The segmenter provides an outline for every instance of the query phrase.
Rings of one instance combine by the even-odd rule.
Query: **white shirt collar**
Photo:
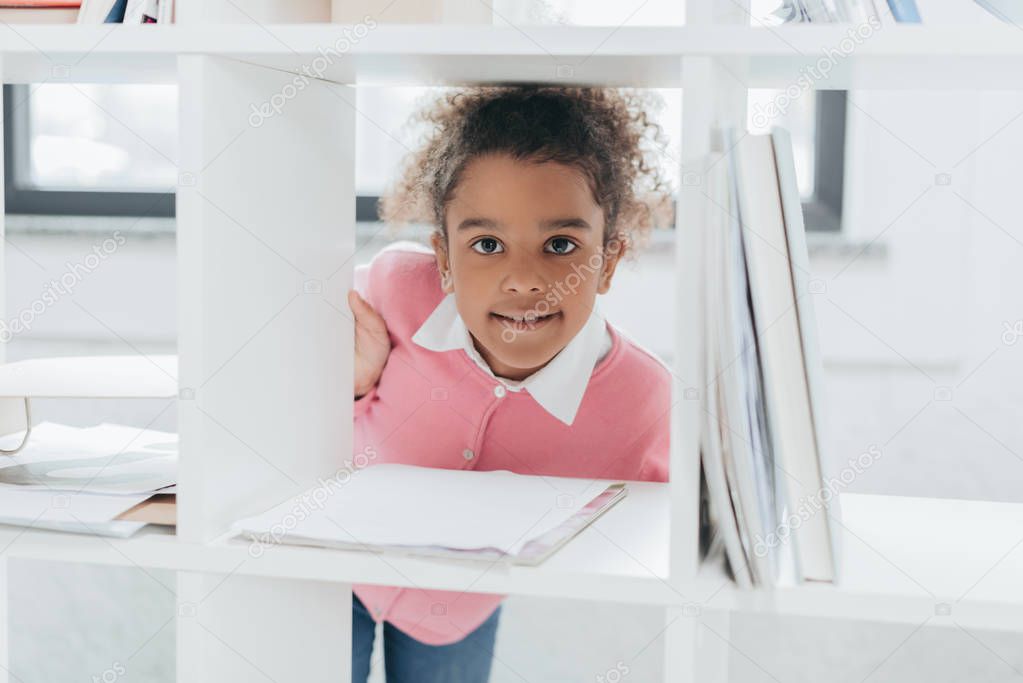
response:
[[[546,411],[567,425],[572,425],[595,366],[610,349],[611,339],[604,318],[595,307],[587,321],[573,339],[543,368],[521,381],[497,377],[476,349],[471,336],[457,310],[454,294],[447,294],[436,308],[413,336],[411,341],[424,348],[438,352],[462,349],[482,369],[512,391],[526,390]]]

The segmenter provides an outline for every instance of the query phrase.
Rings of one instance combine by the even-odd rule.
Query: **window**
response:
[[[66,215],[174,216],[174,188],[177,179],[176,140],[177,87],[170,85],[37,84],[4,86],[4,120],[7,213]]]
[[[169,217],[174,215],[174,187],[177,179],[176,148],[177,87],[170,85],[41,84],[5,86],[4,113],[7,212],[13,214],[139,216]],[[789,102],[780,115],[758,116],[780,91],[750,90],[749,127],[752,132],[765,132],[773,125],[782,125],[792,132],[797,173],[808,230],[838,231],[841,217],[845,127],[845,93],[838,91],[810,92]],[[397,173],[403,157],[416,147],[421,131],[409,125],[409,115],[435,90],[428,88],[363,87],[358,90],[356,170],[356,217],[359,222],[375,222],[378,197]],[[666,176],[677,184],[682,93],[678,89],[658,91],[665,105],[655,116],[668,139],[668,151],[661,157]]]

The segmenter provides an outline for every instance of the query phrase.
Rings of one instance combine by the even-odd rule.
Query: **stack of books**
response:
[[[95,24],[104,23],[146,24],[153,23],[173,23],[174,0],[0,0],[0,24],[38,24],[71,23]]]
[[[721,149],[730,150],[709,160],[708,192],[711,209],[706,235],[705,344],[706,423],[702,432],[702,464],[711,530],[709,553],[724,553],[737,584],[746,587],[796,583],[805,580],[834,581],[838,561],[832,519],[837,512],[837,493],[825,485],[819,430],[820,414],[819,364],[803,222],[789,135],[777,128],[770,136],[738,135],[724,130]]]
[[[769,23],[800,22],[837,22],[866,23],[879,26],[897,23],[921,23],[921,13],[918,8],[917,0],[782,0],[781,5],[767,19]],[[960,26],[998,21],[1018,26],[1023,19],[1023,4],[1015,0],[976,0],[972,2],[941,2],[924,0],[923,5],[927,23]]]

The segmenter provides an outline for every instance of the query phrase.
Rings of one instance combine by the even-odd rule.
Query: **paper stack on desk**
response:
[[[13,456],[0,456],[0,524],[123,537],[129,536],[145,525],[145,521],[124,521],[116,518],[157,494],[167,491],[176,482],[177,434],[105,423],[85,429],[50,423],[42,423],[32,428],[25,448]],[[12,449],[22,442],[24,431],[0,437],[0,448]]]
[[[393,464],[379,464],[357,471],[348,477],[329,480],[258,515],[240,520],[232,526],[237,533],[267,545],[280,543],[476,559],[505,559],[518,563],[535,564],[543,560],[625,495],[625,483],[523,475],[505,471],[452,470]]]

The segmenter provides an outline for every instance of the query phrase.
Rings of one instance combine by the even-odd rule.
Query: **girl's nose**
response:
[[[506,292],[523,293],[543,293],[546,289],[546,282],[537,269],[528,263],[518,263],[513,265],[506,275],[503,282],[503,288]]]

